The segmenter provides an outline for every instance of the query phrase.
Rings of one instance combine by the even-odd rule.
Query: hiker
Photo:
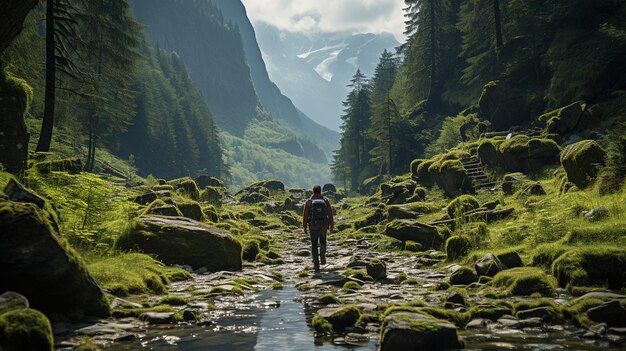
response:
[[[332,209],[329,200],[321,195],[321,186],[316,184],[313,188],[313,194],[310,199],[306,201],[303,212],[303,226],[305,235],[310,233],[311,245],[311,252],[315,271],[319,273],[320,267],[320,263],[325,266],[326,262],[326,247],[327,231],[333,232],[334,226],[334,221]],[[318,253],[318,241],[319,243],[319,256]]]

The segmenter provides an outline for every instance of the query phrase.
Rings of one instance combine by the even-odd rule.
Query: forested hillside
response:
[[[333,168],[336,180],[345,180],[354,189],[369,176],[402,174],[411,160],[430,156],[450,149],[460,142],[475,140],[486,131],[513,131],[545,126],[547,120],[539,117],[544,113],[582,100],[592,117],[586,124],[582,123],[560,133],[564,138],[575,134],[578,139],[601,135],[606,146],[612,138],[608,133],[625,111],[626,63],[626,7],[622,1],[532,1],[450,0],[441,1],[407,0],[407,40],[397,54],[383,53],[373,77],[366,77],[357,73],[353,78],[352,90],[345,100],[346,112],[343,118],[342,146],[336,155]]]
[[[126,172],[136,166],[141,175],[155,174],[164,177],[203,174],[222,176],[224,170],[217,130],[207,106],[190,80],[184,65],[175,54],[154,48],[144,39],[141,26],[133,19],[128,3],[120,0],[108,5],[89,2],[72,4],[61,1],[51,11],[56,22],[48,27],[55,29],[53,43],[46,42],[47,34],[40,25],[42,18],[48,18],[46,6],[40,5],[29,15],[23,31],[1,59],[6,62],[8,71],[26,79],[33,88],[33,99],[27,121],[37,151],[54,151],[61,155],[83,155],[85,170],[103,170],[117,174]],[[54,68],[47,67],[47,75],[41,75],[41,62],[51,62]],[[109,152],[131,161],[124,164],[112,159]],[[52,51],[54,61],[45,55],[49,47]]]

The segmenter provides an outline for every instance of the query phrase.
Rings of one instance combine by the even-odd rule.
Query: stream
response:
[[[268,290],[262,291],[236,303],[229,303],[213,315],[214,321],[211,325],[151,328],[134,341],[110,344],[105,350],[119,351],[136,350],[183,350],[187,351],[202,350],[254,350],[259,351],[282,350],[314,350],[318,351],[335,350],[376,350],[378,340],[372,338],[368,341],[351,340],[348,336],[329,340],[316,339],[312,329],[307,323],[307,316],[303,305],[300,300],[302,295],[294,286],[285,286],[283,290]],[[466,350],[578,350],[587,351],[611,349],[619,349],[604,341],[588,340],[577,337],[574,330],[558,326],[546,328],[528,328],[521,330],[503,328],[459,331],[466,344]]]

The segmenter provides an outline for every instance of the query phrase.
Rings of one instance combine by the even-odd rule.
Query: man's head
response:
[[[312,190],[313,190],[313,194],[320,195],[322,190],[321,186],[319,185],[315,185]]]

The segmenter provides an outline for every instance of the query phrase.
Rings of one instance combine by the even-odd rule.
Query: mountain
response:
[[[234,173],[246,171],[246,175],[232,174],[233,182],[254,180],[250,176],[267,177],[289,174],[284,181],[293,186],[310,186],[302,181],[308,177],[315,177],[321,173],[328,174],[328,164],[332,151],[338,148],[339,135],[315,123],[295,107],[270,80],[257,44],[254,31],[239,0],[220,3],[224,11],[214,2],[207,0],[133,0],[133,12],[137,20],[144,25],[146,35],[156,47],[175,52],[186,67],[193,82],[207,103],[217,125],[220,129],[227,164]],[[249,159],[252,154],[273,159],[262,162]],[[244,148],[242,150],[233,150],[228,147]],[[286,168],[285,163],[297,164]]]
[[[257,22],[255,26],[258,40],[271,78],[293,101],[302,111],[317,122],[335,130],[339,129],[340,121],[339,116],[343,113],[342,100],[347,93],[346,85],[358,67],[367,77],[372,75],[380,55],[385,49],[394,50],[399,44],[393,35],[388,33],[376,34],[353,34],[345,32],[307,34],[285,31],[263,22]]]
[[[285,122],[296,130],[310,136],[317,142],[321,143],[322,148],[328,153],[338,147],[339,134],[315,122],[303,113],[299,111],[290,98],[284,95],[275,83],[271,81],[258,43],[256,34],[246,12],[246,8],[240,0],[211,0],[219,8],[226,20],[230,21],[239,28],[247,61],[250,68],[252,81],[260,101],[264,108],[273,116]]]

